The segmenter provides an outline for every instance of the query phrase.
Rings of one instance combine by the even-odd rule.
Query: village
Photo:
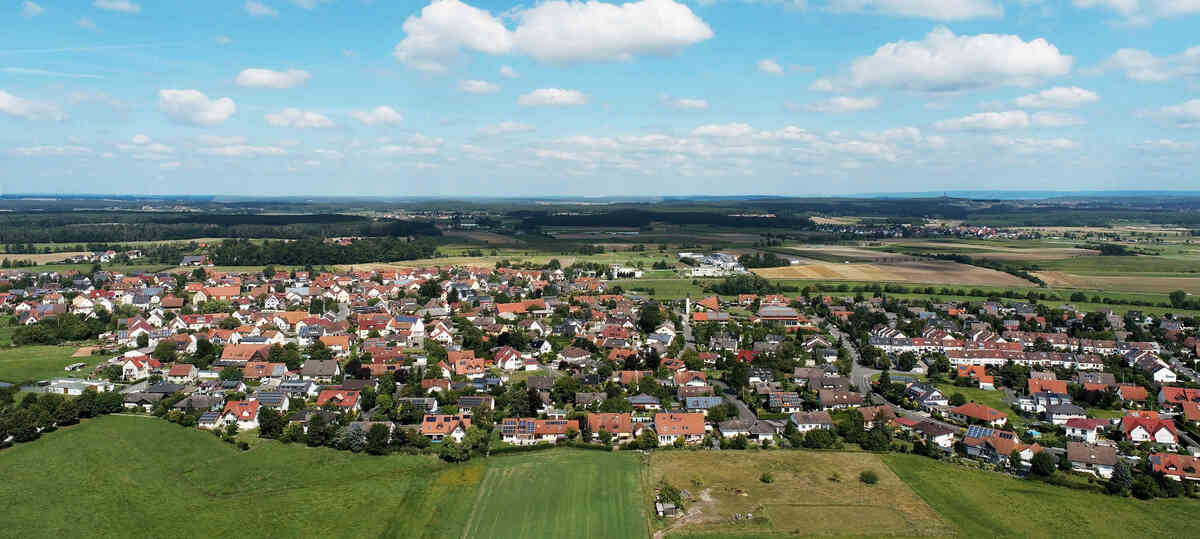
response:
[[[569,445],[628,450],[667,447],[717,451],[756,448],[845,448],[912,453],[950,461],[971,461],[992,471],[1020,476],[1087,475],[1114,493],[1149,497],[1191,494],[1200,475],[1200,386],[1195,385],[1196,320],[1055,307],[1019,301],[942,302],[894,299],[881,292],[843,297],[818,293],[716,295],[665,302],[621,291],[593,267],[496,268],[464,266],[333,271],[219,272],[201,255],[182,260],[179,271],[145,274],[7,271],[0,306],[24,328],[56,327],[65,320],[114,320],[116,329],[98,335],[100,362],[70,364],[63,376],[22,388],[25,400],[48,394],[74,399],[93,393],[119,393],[124,413],[145,414],[232,440],[240,433],[366,453],[430,452],[452,462],[523,448]],[[12,413],[4,421],[4,443],[23,442],[67,419]]]

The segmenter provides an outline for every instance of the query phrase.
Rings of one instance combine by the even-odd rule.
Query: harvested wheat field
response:
[[[0,254],[0,258],[9,258],[15,260],[30,260],[39,265],[61,262],[73,256],[81,256],[91,254],[88,252],[56,252],[58,253],[36,254]]]
[[[796,536],[834,535],[841,536],[950,536],[955,530],[892,472],[876,454],[797,451],[741,452],[733,459],[725,452],[654,452],[650,457],[647,491],[652,491],[665,479],[674,487],[687,490],[691,497],[685,501],[685,517],[657,522],[663,528],[654,536],[770,536],[779,535]],[[879,479],[878,484],[866,485],[859,480],[859,473],[869,470],[875,472]],[[764,481],[763,473],[769,473],[769,482]]]
[[[1009,274],[989,269],[950,262],[926,262],[907,262],[891,264],[843,264],[827,263],[794,265],[785,267],[754,269],[754,273],[767,278],[776,279],[879,281],[988,286],[1033,286],[1030,282]]]
[[[984,245],[961,243],[918,242],[896,242],[888,244],[904,247],[929,248],[944,251],[950,250],[976,258],[998,260],[1055,260],[1071,258],[1079,256],[1090,256],[1099,255],[1098,251],[1071,247],[1042,247],[1020,248],[1008,247],[997,245]]]
[[[1069,288],[1092,289],[1117,292],[1152,292],[1167,293],[1178,290],[1200,295],[1200,277],[1109,276],[1089,275],[1083,275],[1053,271],[1043,271],[1034,274],[1046,282],[1049,286],[1059,288]]]

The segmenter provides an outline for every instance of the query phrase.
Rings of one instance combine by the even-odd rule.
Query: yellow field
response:
[[[955,530],[891,471],[876,454],[796,451],[739,452],[734,458],[727,452],[705,451],[667,451],[650,454],[647,491],[651,493],[663,478],[677,488],[688,490],[693,499],[685,501],[686,516],[661,521],[666,537],[676,534],[715,534],[721,536],[757,535],[924,536],[954,536]],[[880,476],[877,485],[866,485],[858,480],[859,472],[871,470]],[[771,472],[773,482],[768,484],[759,480],[763,472]],[[733,520],[734,513],[753,515],[750,520]]]
[[[1182,277],[1126,276],[1108,276],[1082,275],[1053,271],[1045,271],[1034,273],[1051,287],[1091,289],[1118,292],[1154,292],[1167,293],[1177,290],[1181,290],[1194,294],[1200,294],[1200,278]]]
[[[891,264],[845,264],[823,263],[794,265],[786,267],[754,269],[754,273],[767,278],[776,279],[837,280],[860,281],[880,281],[945,284],[1004,286],[1032,286],[1032,283],[1009,274],[994,270],[955,263],[938,261],[934,262],[910,262]]]
[[[1053,248],[1038,247],[1032,248],[1016,248],[997,245],[984,245],[961,243],[918,242],[890,242],[887,244],[914,247],[923,247],[937,249],[944,249],[951,248],[971,257],[998,260],[1050,260],[1065,259],[1080,256],[1086,256],[1099,255],[1098,251],[1071,247]]]
[[[87,252],[74,251],[70,252],[63,252],[43,254],[0,254],[0,258],[8,258],[14,260],[31,260],[37,264],[57,263],[74,256],[85,255],[90,254]]]

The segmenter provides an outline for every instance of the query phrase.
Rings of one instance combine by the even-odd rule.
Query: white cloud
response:
[[[213,38],[214,42],[220,45],[227,45],[233,42],[232,38],[225,35],[219,35]]]
[[[943,21],[954,21],[981,18],[991,18],[1002,17],[1004,9],[991,0],[830,0],[827,4],[827,9],[834,12],[860,13],[932,19]]]
[[[97,25],[88,18],[81,18],[77,21],[77,25],[81,28],[88,30],[97,30]]]
[[[22,15],[28,18],[34,17],[44,13],[45,9],[38,4],[32,1],[26,0],[22,5]]]
[[[272,156],[281,156],[289,154],[285,149],[279,147],[271,146],[229,145],[224,146],[217,146],[197,149],[197,152],[206,155],[226,157],[249,157]]]
[[[42,146],[20,147],[14,148],[14,152],[26,156],[63,156],[91,154],[95,152],[90,148],[81,146],[67,145],[40,145]]]
[[[247,142],[247,138],[243,136],[228,136],[206,135],[200,135],[195,138],[199,144],[206,146],[218,146],[243,145]]]
[[[1189,15],[1200,13],[1200,1],[1194,0],[1073,0],[1074,6],[1082,8],[1101,8],[1113,11],[1125,19],[1127,23],[1135,25],[1143,25],[1158,19]]]
[[[784,68],[773,59],[762,59],[757,62],[757,69],[761,72],[776,75],[784,74]]]
[[[1017,110],[998,112],[984,112],[953,119],[943,120],[935,123],[936,128],[948,130],[994,130],[1024,128],[1030,126],[1030,118],[1026,112]]]
[[[501,65],[499,69],[500,75],[506,78],[515,79],[520,77],[519,73],[514,70],[511,66],[505,65]]]
[[[1038,112],[1032,115],[1031,120],[1033,125],[1044,127],[1062,127],[1082,125],[1086,123],[1083,119],[1076,115],[1053,112],[1044,112]]]
[[[275,8],[260,2],[253,0],[248,0],[244,5],[244,9],[246,13],[252,16],[277,16],[279,12]]]
[[[139,134],[132,137],[131,141],[135,144],[142,145],[147,144],[151,141],[150,137],[143,134]]]
[[[410,16],[402,26],[406,36],[394,48],[393,54],[401,62],[416,70],[437,73],[444,72],[461,57],[463,50],[495,55],[517,52],[547,63],[562,64],[597,61],[629,61],[638,54],[668,55],[713,36],[711,29],[685,5],[671,0],[640,0],[618,5],[599,1],[577,2],[553,0],[537,4],[530,8],[519,8],[506,15],[515,22],[515,29],[509,30],[500,17],[457,0],[434,0],[417,15]]]
[[[738,137],[751,134],[754,130],[749,124],[741,123],[730,123],[726,124],[710,124],[699,126],[693,129],[690,134],[694,136],[717,137]]]
[[[476,94],[490,94],[498,92],[501,88],[497,85],[488,81],[476,80],[461,80],[458,85],[459,90],[467,93]]]
[[[140,5],[126,0],[94,0],[93,6],[104,10],[115,11],[127,13],[137,13],[141,11]]]
[[[709,26],[685,5],[671,0],[641,0],[617,5],[598,1],[578,2],[551,0],[517,12],[515,16],[518,24],[513,33],[516,49],[543,62],[562,64],[592,61],[628,61],[637,55],[672,55],[687,46],[712,38],[713,33]]]
[[[344,153],[338,150],[332,149],[327,149],[321,148],[313,150],[314,153],[321,157],[326,159],[339,160],[343,159],[345,157]]]
[[[60,121],[66,118],[65,113],[56,105],[34,101],[19,97],[0,89],[0,112],[10,116],[30,120],[51,120]]]
[[[175,152],[174,148],[161,143],[154,142],[149,136],[142,134],[138,134],[131,138],[131,144],[118,144],[117,146],[120,150],[128,152],[133,152],[141,154],[149,154],[153,156],[159,156],[167,154],[171,154]]]
[[[842,97],[835,97],[828,100],[807,104],[803,106],[808,111],[827,113],[844,113],[857,112],[879,108],[880,100],[874,97],[857,98],[844,96]]]
[[[1054,45],[1041,38],[1025,42],[1017,35],[982,34],[971,36],[958,36],[946,27],[937,27],[919,41],[899,41],[880,46],[873,55],[854,59],[847,73],[831,79],[824,79],[814,82],[814,86],[827,87],[884,88],[924,92],[950,92],[999,86],[1030,86],[1045,79],[1064,75],[1070,72],[1073,62],[1072,56],[1062,55]]]
[[[307,128],[328,128],[334,125],[330,119],[322,114],[311,111],[306,111],[289,107],[274,113],[268,113],[263,116],[270,125],[278,127]]]
[[[1179,78],[1200,79],[1200,46],[1193,46],[1178,54],[1161,57],[1140,49],[1124,48],[1117,51],[1094,71],[1101,71],[1111,70],[1123,72],[1129,79],[1145,82],[1161,82]],[[1200,0],[1196,0],[1199,6]]]
[[[670,108],[681,110],[707,110],[709,107],[707,100],[695,98],[678,98],[664,95],[660,97],[660,103]]]
[[[284,89],[290,88],[304,84],[311,76],[306,70],[290,69],[286,71],[277,71],[260,68],[249,68],[240,72],[234,80],[237,85],[243,87]]]
[[[180,168],[182,164],[178,161],[173,161],[169,162],[159,163],[159,168],[162,170],[174,170]]]
[[[236,106],[233,100],[227,97],[216,99],[210,99],[203,93],[193,89],[164,89],[159,92],[159,108],[172,122],[198,126],[213,126],[222,124],[236,112]]]
[[[1193,128],[1200,127],[1200,99],[1193,99],[1182,103],[1161,108],[1153,115],[1170,125],[1183,128]]]
[[[1062,138],[1054,138],[1046,139],[1019,137],[993,136],[990,142],[995,146],[1011,150],[1017,153],[1029,154],[1036,153],[1048,153],[1075,149],[1079,147],[1078,143],[1070,139]]]
[[[544,88],[535,90],[527,94],[522,95],[518,97],[517,102],[519,105],[530,106],[564,106],[583,105],[589,103],[590,99],[587,95],[577,90],[562,89],[556,88]]]
[[[293,4],[304,9],[311,10],[316,8],[319,4],[332,2],[332,0],[291,0]]]
[[[384,105],[367,110],[357,110],[352,112],[351,115],[362,123],[369,126],[380,125],[399,125],[403,119],[403,114],[388,106]]]
[[[1019,107],[1030,108],[1051,108],[1064,109],[1077,108],[1081,106],[1099,101],[1098,95],[1092,91],[1077,87],[1057,87],[1019,97],[1014,100],[1014,104]]]
[[[528,124],[512,121],[506,121],[496,124],[482,127],[478,129],[478,133],[484,135],[489,136],[534,131],[535,127]]]
[[[408,139],[407,144],[390,144],[379,147],[374,152],[388,156],[403,156],[432,155],[438,153],[440,146],[444,143],[443,139],[435,137],[429,137],[418,133],[413,135]]]

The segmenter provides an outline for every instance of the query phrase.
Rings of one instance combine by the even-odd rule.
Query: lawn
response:
[[[481,485],[473,499],[461,501],[472,508],[464,537],[515,538],[542,537],[610,538],[617,539],[646,536],[647,528],[640,479],[641,464],[638,454],[577,450],[554,450],[490,458]]]
[[[78,348],[74,346],[39,346],[8,347],[0,348],[0,381],[15,383],[34,381],[67,376],[79,376],[79,372],[87,372],[87,370],[69,373],[62,370],[66,365],[83,361],[92,367],[105,358],[101,356],[70,357]]]
[[[962,387],[956,386],[952,383],[943,383],[936,386],[948,397],[960,392],[969,402],[976,402],[995,409],[1007,414],[1010,423],[1004,428],[1020,432],[1028,424],[1029,420],[1021,416],[1008,404],[1004,400],[1005,394],[1002,389],[992,390],[984,390],[977,387]]]
[[[267,441],[244,453],[205,432],[184,428],[150,417],[108,416],[48,434],[40,440],[0,451],[0,498],[6,500],[6,510],[0,513],[0,530],[11,537],[176,537],[181,536],[274,537],[460,537],[487,462],[451,466],[431,457],[396,456],[374,457]]]
[[[911,455],[892,454],[882,457],[890,469],[941,515],[955,525],[963,537],[1066,537],[1086,535],[1092,537],[1186,537],[1195,535],[1195,516],[1200,509],[1200,502],[1192,500],[1166,500],[1142,501],[1130,498],[1118,498],[1018,479],[998,473],[970,469]]]
[[[935,512],[887,468],[878,455],[869,453],[794,451],[750,451],[733,453],[724,451],[668,451],[652,453],[647,484],[648,493],[664,477],[676,488],[688,490],[694,498],[685,504],[688,515],[682,518],[655,521],[660,528],[669,527],[668,537],[765,537],[822,535],[911,536],[945,536],[953,534],[954,528]],[[859,472],[872,469],[880,476],[877,484],[868,486],[858,480]],[[755,517],[749,521],[733,521],[733,513],[750,513]],[[760,480],[763,472],[771,472],[773,482],[768,484]],[[839,475],[837,482],[830,478],[835,472]]]

